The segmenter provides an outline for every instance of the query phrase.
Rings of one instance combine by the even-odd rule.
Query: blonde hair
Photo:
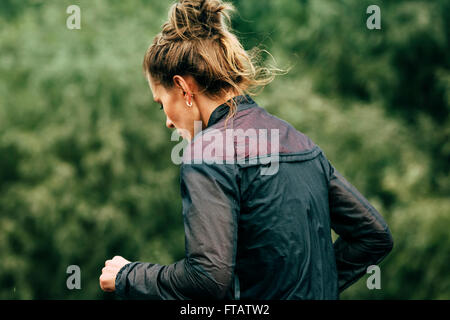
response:
[[[168,21],[162,25],[162,31],[156,36],[146,52],[143,63],[144,72],[158,83],[169,89],[174,86],[173,75],[192,75],[207,96],[213,98],[219,98],[231,91],[239,95],[249,94],[255,95],[254,89],[262,88],[273,80],[277,72],[284,72],[284,70],[257,66],[262,50],[255,48],[246,52],[236,36],[230,32],[230,12],[235,10],[233,4],[216,0],[181,0],[171,6],[168,16]],[[230,108],[225,124],[236,112],[236,104],[233,98],[228,104]]]

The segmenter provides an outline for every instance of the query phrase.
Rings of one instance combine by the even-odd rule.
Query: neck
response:
[[[198,95],[196,98],[194,95],[195,101],[197,105],[200,112],[201,122],[202,120],[203,128],[207,126],[212,113],[216,108],[232,98],[236,96],[236,94],[230,93],[228,93],[228,94],[219,99],[211,99],[209,98],[205,95]]]

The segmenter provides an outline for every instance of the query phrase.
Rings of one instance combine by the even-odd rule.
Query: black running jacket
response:
[[[270,114],[246,94],[232,99],[237,105],[237,114],[225,125],[225,119],[230,107],[223,103],[213,111],[206,128],[197,134],[185,149],[180,170],[181,193],[185,234],[185,258],[170,265],[142,262],[131,262],[120,269],[115,281],[117,296],[128,299],[334,299],[338,299],[341,292],[365,274],[368,266],[378,264],[393,248],[393,240],[385,220],[366,198],[337,171],[326,157],[323,151],[305,135],[286,122]],[[331,229],[339,236],[333,244]]]

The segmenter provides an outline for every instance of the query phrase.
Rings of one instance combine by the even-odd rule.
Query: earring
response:
[[[188,103],[186,100],[186,103],[188,107],[192,107],[192,101]],[[191,99],[193,96],[193,94],[191,94]]]

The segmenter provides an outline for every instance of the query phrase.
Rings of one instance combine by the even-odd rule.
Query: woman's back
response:
[[[392,248],[392,238],[382,217],[359,192],[334,170],[321,149],[306,136],[293,128],[290,124],[271,115],[258,105],[248,95],[235,97],[238,103],[236,116],[229,127],[224,126],[227,105],[220,105],[212,114],[206,130],[195,136],[187,150],[189,157],[185,157],[184,172],[192,172],[183,175],[189,182],[182,184],[182,195],[187,207],[198,199],[195,210],[197,214],[203,210],[209,219],[194,217],[187,209],[184,216],[189,215],[191,233],[187,233],[186,242],[192,241],[192,247],[210,248],[204,252],[212,253],[203,261],[216,261],[203,270],[212,275],[225,272],[224,282],[232,284],[227,293],[227,298],[292,299],[337,299],[339,292],[359,278],[370,264],[376,264]],[[339,278],[331,235],[332,223],[335,230],[343,233],[344,239],[354,242],[342,247],[342,238],[336,243],[341,245],[337,253],[341,259],[342,252],[348,254],[346,259],[352,259],[352,254],[355,261],[337,260],[342,272]],[[351,253],[354,249],[362,247],[366,252]],[[272,167],[264,173],[262,169]],[[189,234],[195,235],[191,241]],[[208,220],[210,225],[202,223]],[[363,235],[367,238],[359,239]]]
[[[224,127],[224,117],[226,106],[219,106],[212,115],[207,130],[195,137],[190,147],[199,150],[198,145],[202,144],[202,162],[207,161],[206,149],[218,149],[221,145],[223,152],[212,152],[210,163],[202,165],[216,167],[208,178],[216,180],[215,184],[223,184],[222,189],[228,189],[221,197],[213,197],[228,200],[230,204],[216,207],[209,214],[216,215],[227,214],[222,209],[229,206],[236,217],[232,220],[217,219],[215,223],[222,223],[221,230],[230,229],[227,236],[237,236],[237,246],[228,249],[234,250],[225,254],[235,267],[232,281],[233,287],[229,293],[229,297],[273,299],[336,299],[338,295],[338,282],[331,234],[328,204],[328,179],[324,167],[325,163],[321,150],[305,135],[297,131],[286,122],[271,115],[261,108],[248,96],[236,98],[240,102],[232,126]],[[265,174],[260,170],[269,166],[273,167],[272,174]],[[224,154],[234,148],[234,163],[228,161],[232,154]],[[272,163],[262,163],[267,156],[271,157]],[[221,143],[217,142],[217,137],[223,137]],[[198,157],[199,152],[196,157],[190,159],[193,163]],[[225,252],[224,248],[217,248],[218,251]],[[232,243],[232,238],[223,241]],[[215,139],[208,139],[213,134]],[[238,183],[231,183],[234,179]]]

